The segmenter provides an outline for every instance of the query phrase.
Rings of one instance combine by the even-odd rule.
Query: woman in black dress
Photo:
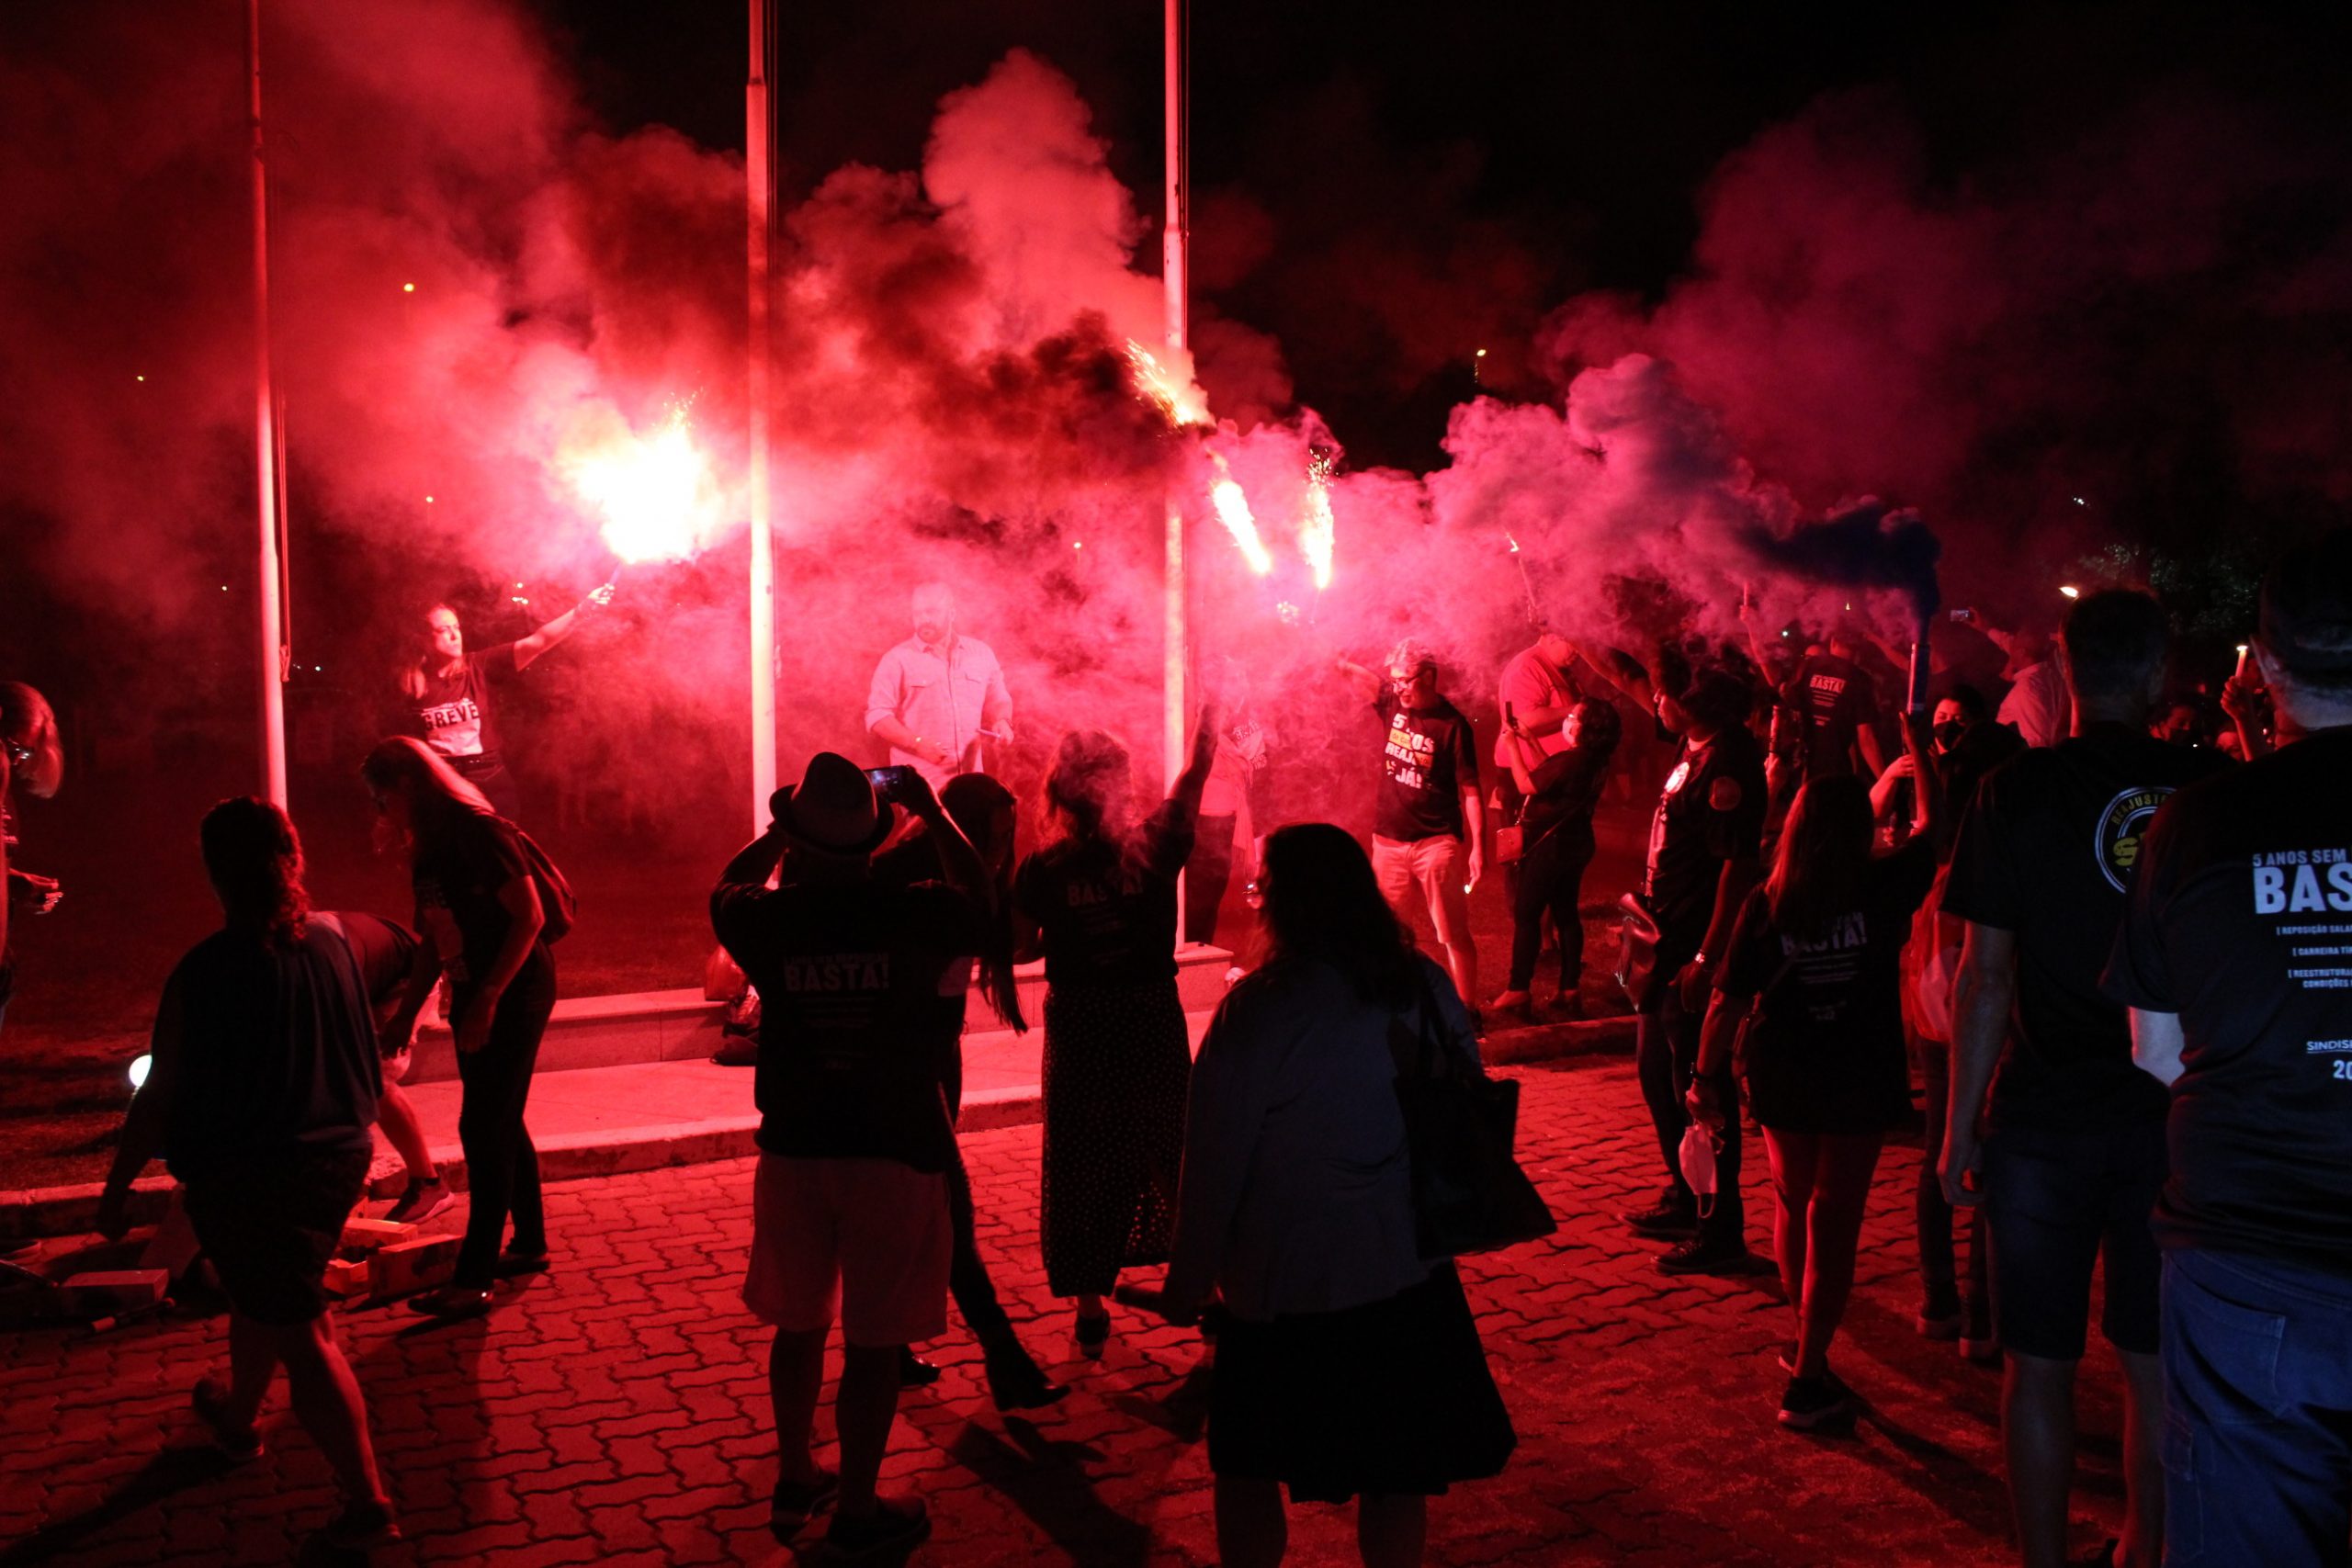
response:
[[[545,922],[538,889],[517,831],[422,741],[401,736],[381,741],[364,762],[361,773],[390,831],[408,848],[416,902],[417,957],[406,994],[383,1029],[384,1038],[404,1043],[440,975],[451,979],[450,1020],[463,1089],[458,1130],[469,1173],[469,1221],[452,1283],[414,1299],[415,1310],[448,1319],[487,1312],[493,1280],[546,1268],[548,1253],[537,1161],[523,1117],[538,1048],[556,998],[556,969],[540,934]],[[514,1225],[512,1243],[501,1253],[510,1213]]]
[[[1505,735],[1504,755],[1525,803],[1520,821],[1523,846],[1513,902],[1514,934],[1508,987],[1491,1001],[1489,1011],[1528,1017],[1544,919],[1549,913],[1559,939],[1560,979],[1552,1011],[1558,1018],[1580,1017],[1579,996],[1585,935],[1578,906],[1582,877],[1595,852],[1592,818],[1623,729],[1616,707],[1605,700],[1586,698],[1576,705],[1561,728],[1567,746],[1546,758],[1514,723]]]
[[[1164,1261],[1181,1154],[1191,1046],[1176,983],[1177,877],[1192,849],[1198,806],[1217,743],[1218,716],[1203,710],[1188,765],[1160,807],[1136,824],[1128,752],[1101,731],[1076,731],[1062,738],[1046,791],[1062,837],[1023,860],[1013,882],[1017,920],[1041,940],[1047,975],[1043,1060],[1044,1157],[1041,1228],[1050,1292],[1078,1299],[1076,1335],[1080,1353],[1101,1356],[1111,1326],[1105,1303],[1121,1267]]]
[[[1749,1021],[1738,1071],[1769,1148],[1776,1192],[1775,1247],[1787,1300],[1795,1313],[1797,1332],[1779,1420],[1792,1428],[1810,1430],[1850,1421],[1856,1400],[1826,1361],[1854,1278],[1859,1235],[1875,1168],[1887,1132],[1917,1122],[1911,1104],[1901,998],[1901,960],[1917,910],[1936,878],[1935,841],[1943,809],[1939,774],[1927,757],[1927,716],[1914,712],[1905,724],[1920,798],[1922,831],[1899,849],[1879,853],[1868,788],[1851,774],[1815,777],[1799,790],[1785,823],[1770,874],[1745,903],[1716,975],[1689,1103],[1694,1117],[1717,1127],[1738,1108],[1718,1103],[1712,1084],[1732,1055],[1743,1018]]]

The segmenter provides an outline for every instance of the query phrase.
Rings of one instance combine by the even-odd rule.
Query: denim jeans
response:
[[[2166,1564],[2300,1568],[2346,1563],[2352,1530],[2352,1279],[2247,1256],[2183,1248],[2165,1257],[2162,1306],[2162,1354],[2166,1393],[2165,1453]]]

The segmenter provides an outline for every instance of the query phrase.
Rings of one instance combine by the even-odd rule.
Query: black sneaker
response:
[[[770,1527],[778,1542],[788,1544],[814,1514],[832,1502],[837,1494],[839,1478],[835,1472],[819,1470],[813,1481],[797,1483],[779,1479],[772,1494]]]
[[[1693,1235],[1668,1251],[1657,1260],[1659,1271],[1670,1275],[1707,1274],[1715,1275],[1739,1275],[1756,1271],[1759,1259],[1738,1239],[1720,1239]]]
[[[1778,1416],[1779,1424],[1799,1431],[1814,1431],[1850,1425],[1855,1414],[1855,1401],[1851,1390],[1831,1372],[1817,1378],[1792,1378],[1786,1387]]]
[[[404,1224],[423,1224],[454,1203],[454,1196],[438,1177],[428,1179],[412,1179],[384,1217],[389,1221]]]
[[[388,1504],[381,1501],[352,1502],[326,1526],[322,1537],[332,1550],[345,1553],[361,1553],[401,1540],[401,1533]]]
[[[915,1355],[910,1349],[902,1348],[899,1367],[900,1387],[905,1388],[926,1387],[936,1383],[941,1379],[942,1370],[938,1365]]]
[[[984,1361],[985,1374],[992,1401],[999,1411],[1043,1408],[1057,1403],[1069,1393],[1069,1387],[1051,1382],[1025,1350],[1016,1343],[1005,1349],[988,1353]]]
[[[906,1553],[929,1537],[932,1526],[922,1501],[915,1497],[879,1497],[874,1514],[855,1518],[837,1513],[824,1536],[827,1562],[856,1562],[882,1560]]]
[[[1622,1216],[1624,1223],[1638,1235],[1661,1239],[1673,1239],[1697,1236],[1699,1224],[1696,1214],[1689,1206],[1669,1198],[1660,1200],[1646,1209],[1624,1212]]]
[[[226,1420],[226,1408],[230,1391],[226,1384],[209,1376],[198,1380],[192,1390],[191,1405],[207,1427],[212,1442],[228,1464],[242,1465],[258,1459],[266,1450],[255,1427],[233,1426]]]

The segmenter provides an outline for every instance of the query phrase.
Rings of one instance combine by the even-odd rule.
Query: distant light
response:
[[[432,504],[435,499],[433,495],[428,494],[424,498],[425,504]]]
[[[528,598],[517,595],[510,595],[511,602],[520,605],[527,605],[530,602]]]
[[[1083,541],[1073,541],[1072,546],[1073,550],[1081,550],[1083,547]]]
[[[142,373],[133,377],[136,381],[143,383],[145,378]]]
[[[148,1077],[152,1064],[152,1055],[142,1054],[130,1063],[128,1071],[128,1077],[134,1092],[142,1088]]]
[[[2079,599],[2080,594],[2079,587],[2070,584],[2060,586],[2059,592],[2064,597],[2070,600]]]
[[[1780,636],[1784,638],[1788,637],[1791,635],[1789,630],[1784,628],[1781,631]]]
[[[415,290],[415,286],[413,282],[403,284],[402,288],[403,292],[413,294]]]
[[[2075,504],[2078,506],[2085,506],[2086,503],[2083,498],[2079,496],[2075,496],[2072,498]]]
[[[1481,358],[1486,357],[1487,354],[1487,350],[1484,348],[1480,348],[1476,351],[1474,357]]]
[[[229,591],[228,585],[220,585],[220,591],[225,592]]]

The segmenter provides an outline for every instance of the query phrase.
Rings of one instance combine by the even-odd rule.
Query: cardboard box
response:
[[[341,1248],[347,1252],[368,1252],[382,1247],[413,1239],[418,1228],[415,1224],[353,1215],[345,1220],[341,1238]]]
[[[380,1301],[397,1298],[447,1283],[452,1278],[461,1239],[454,1235],[435,1235],[392,1243],[378,1248],[370,1258],[373,1295]]]
[[[347,1297],[364,1294],[369,1290],[371,1274],[370,1261],[365,1258],[357,1259],[331,1259],[327,1266],[324,1278],[324,1288],[331,1293]]]
[[[62,1289],[73,1312],[85,1316],[115,1315],[153,1308],[161,1303],[168,1290],[171,1275],[164,1269],[134,1269],[105,1272],[88,1272],[74,1275],[63,1280]]]

